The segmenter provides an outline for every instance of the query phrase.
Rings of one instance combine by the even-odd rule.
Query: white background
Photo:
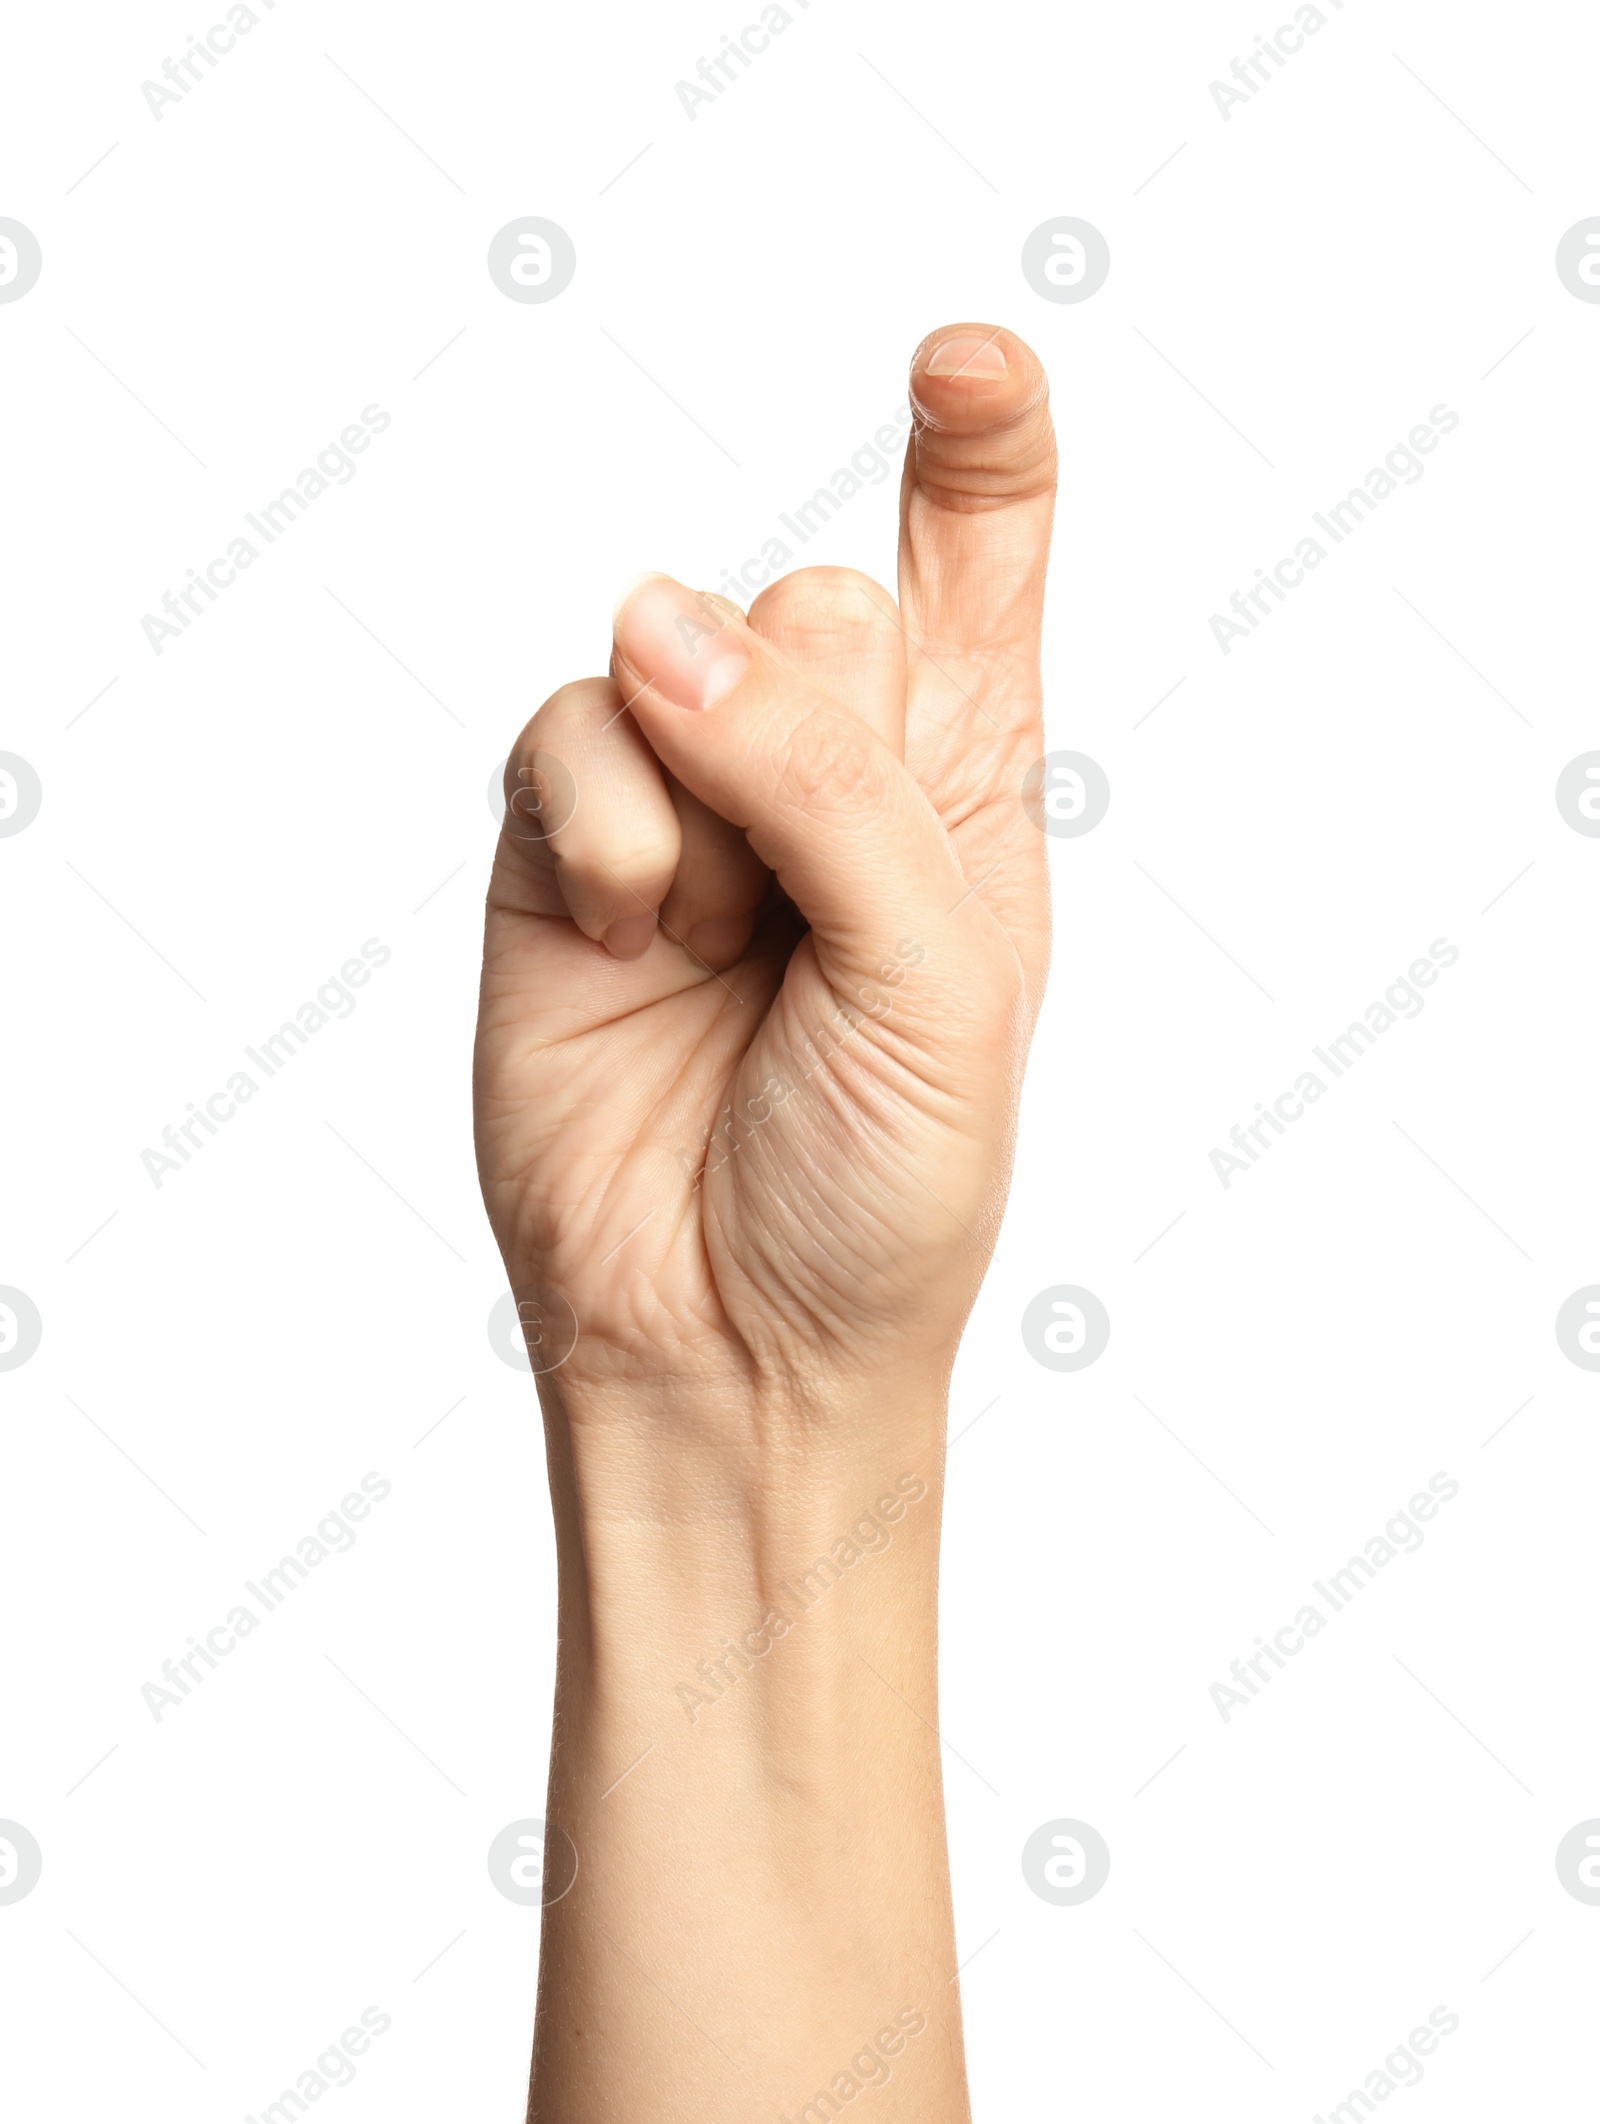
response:
[[[39,236],[43,277],[0,317],[5,427],[5,748],[37,769],[44,808],[1,852],[10,1087],[1,1278],[38,1304],[43,1344],[0,1382],[6,1491],[3,1815],[39,1839],[41,1884],[0,1913],[1,2081],[19,2118],[213,2120],[258,2113],[370,2004],[394,2022],[330,2104],[340,2120],[520,2117],[538,1918],[494,1892],[483,1855],[502,1824],[541,1811],[552,1662],[553,1561],[533,1392],[485,1337],[501,1274],[474,1183],[467,1080],[492,773],[527,714],[562,680],[603,669],[615,589],[649,566],[713,588],[895,411],[912,345],[951,317],[1012,324],[1049,367],[1064,468],[1045,642],[1049,740],[1097,759],[1113,788],[1104,824],[1051,847],[1058,936],[1009,1219],[960,1362],[951,1420],[942,1725],[975,2103],[981,2117],[1264,2120],[1326,2114],[1438,2005],[1461,2019],[1398,2107],[1421,2120],[1585,2115],[1600,1916],[1560,1887],[1555,1844],[1600,1808],[1594,1675],[1596,1387],[1556,1346],[1557,1306],[1597,1276],[1595,842],[1557,814],[1557,772],[1600,740],[1593,643],[1597,308],[1572,299],[1552,266],[1561,232],[1600,208],[1592,109],[1600,30],[1586,9],[1353,1],[1226,121],[1208,89],[1290,6],[813,6],[692,123],[673,87],[759,8],[280,5],[158,122],[140,88],[223,8],[19,10],[5,34],[0,209]],[[154,1722],[139,1691],[372,1469],[393,1494],[201,1687]],[[1261,1696],[1224,1724],[1207,1692],[1440,1470],[1461,1494]],[[1208,1156],[1439,937],[1460,957],[1404,1021],[1226,1191]],[[1327,563],[1225,658],[1207,624],[1439,403],[1460,425]],[[335,1022],[157,1190],[140,1157],[370,937],[393,955]],[[157,657],[140,623],[371,403],[393,421],[337,485]],[[547,306],[506,301],[484,270],[489,237],[529,213],[572,233],[577,278]],[[1106,233],[1111,278],[1082,306],[1042,301],[1018,268],[1027,233],[1068,213]],[[1061,1282],[1101,1296],[1112,1341],[1089,1371],[1045,1371],[1019,1339],[1027,1300]],[[1033,1829],[1081,1817],[1111,1845],[1108,1887],[1076,1909],[1038,1900],[1018,1864]],[[895,480],[860,494],[805,553],[893,579]]]

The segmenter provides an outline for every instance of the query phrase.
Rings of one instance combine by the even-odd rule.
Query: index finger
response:
[[[1033,350],[1005,327],[954,323],[927,336],[913,357],[910,389],[915,418],[902,484],[899,570],[901,607],[915,646],[995,665],[997,675],[1038,650],[1058,460],[1044,370]]]

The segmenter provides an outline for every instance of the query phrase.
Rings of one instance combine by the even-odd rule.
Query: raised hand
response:
[[[619,605],[611,676],[564,685],[521,732],[507,766],[508,815],[490,886],[477,1072],[479,1160],[494,1229],[548,1360],[564,1353],[569,1382],[749,1384],[828,1397],[902,1368],[934,1380],[949,1366],[1005,1193],[1017,1082],[1043,975],[1049,931],[1043,844],[1021,803],[1025,773],[1041,751],[1038,642],[1056,463],[1043,377],[1032,353],[1004,330],[958,325],[931,336],[912,364],[915,415],[902,495],[900,599],[848,569],[806,568],[771,585],[748,612],[658,576],[637,582]]]
[[[489,897],[476,1072],[480,1172],[544,1399],[560,1573],[560,1648],[546,1841],[550,1852],[530,2116],[540,2124],[742,2124],[757,2116],[819,2124],[870,2085],[877,2124],[958,2124],[967,2115],[935,1725],[937,1563],[947,1375],[1004,1205],[1019,1082],[1048,957],[1045,851],[1024,791],[1042,749],[1038,649],[1056,460],[1039,363],[1011,333],[963,324],[936,333],[916,352],[897,597],[848,569],[805,569],[766,588],[748,613],[658,575],[635,583],[617,612],[610,674],[561,687],[517,739]]]

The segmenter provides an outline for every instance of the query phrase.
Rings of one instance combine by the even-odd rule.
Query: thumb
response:
[[[815,687],[729,608],[660,575],[643,578],[624,595],[615,619],[615,673],[630,710],[663,764],[716,813],[744,829],[752,847],[811,925],[823,970],[835,979],[875,977],[888,949],[914,937],[952,978],[969,978],[975,958],[1011,955],[1002,933],[968,887],[941,821],[913,776],[860,718]]]

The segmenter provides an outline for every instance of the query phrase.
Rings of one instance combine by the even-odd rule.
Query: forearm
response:
[[[682,1419],[682,1410],[571,1409],[547,1400],[561,1569],[561,1642],[548,1820],[571,1844],[577,1875],[545,1914],[531,2114],[536,2124],[697,2124],[830,2118],[869,2087],[878,2123],[958,2124],[967,2117],[936,1731],[936,1604],[943,1412],[924,1386],[903,1414],[742,1410],[743,1450],[729,1455],[726,1425]],[[551,1890],[563,1888],[561,1837],[554,1837]]]

